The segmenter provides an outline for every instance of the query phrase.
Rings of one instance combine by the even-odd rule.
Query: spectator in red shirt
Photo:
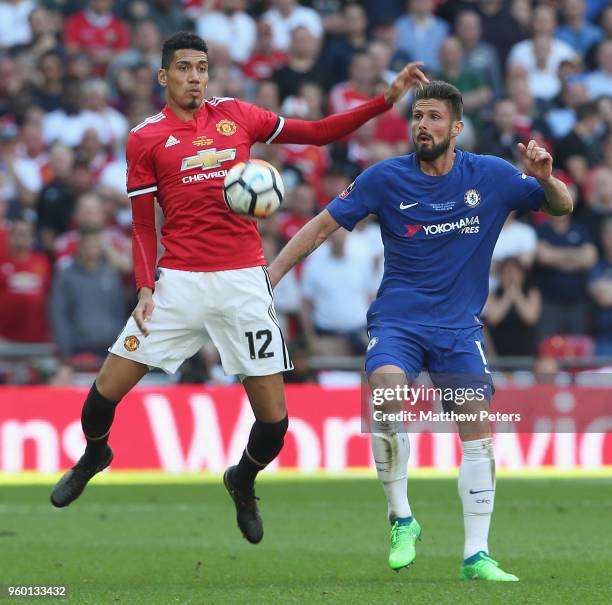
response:
[[[287,200],[289,211],[280,220],[278,226],[278,234],[285,240],[289,240],[315,215],[317,206],[317,199],[315,189],[309,184],[305,182],[299,184],[290,192]]]
[[[57,264],[59,268],[65,267],[71,263],[77,251],[79,242],[79,233],[84,230],[101,230],[102,241],[106,259],[109,265],[123,274],[130,274],[132,270],[130,242],[122,232],[115,227],[109,226],[109,217],[106,216],[102,200],[96,193],[91,192],[82,194],[78,199],[75,214],[75,229],[68,231],[57,238],[55,244],[55,252]]]
[[[374,96],[374,88],[376,84],[376,65],[372,57],[366,53],[355,53],[350,64],[350,79],[334,86],[330,92],[330,113],[335,113],[348,110],[355,107],[368,100]]]
[[[89,54],[95,66],[95,70],[98,75],[104,75],[109,62],[117,52],[124,50],[129,47],[129,31],[125,23],[112,14],[113,0],[89,0],[87,8],[78,12],[67,19],[65,26],[65,45],[67,50]]]
[[[51,270],[48,260],[44,255],[34,251],[34,225],[20,217],[13,221],[10,231],[7,249],[0,253],[0,337],[14,342],[49,342],[49,333],[46,306],[51,277]]]
[[[266,21],[258,21],[257,28],[257,37],[253,51],[248,59],[244,64],[242,68],[244,75],[248,78],[259,81],[270,79],[275,71],[287,63],[288,57],[286,53],[274,47],[271,25]]]
[[[323,198],[323,187],[322,183],[323,177],[329,165],[329,154],[327,148],[310,145],[282,144],[281,160],[284,166],[293,166],[301,173],[306,181],[315,189],[318,201]],[[323,92],[319,86],[305,81],[300,88],[299,96],[290,96],[286,98],[281,108],[281,115],[287,118],[294,118],[312,120],[319,120],[322,116]]]

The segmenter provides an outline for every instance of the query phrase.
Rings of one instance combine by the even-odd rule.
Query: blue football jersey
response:
[[[479,316],[486,301],[491,260],[494,247],[507,216],[513,210],[538,210],[544,200],[544,191],[535,178],[526,176],[506,161],[492,156],[483,156],[457,150],[452,170],[444,176],[429,176],[422,172],[415,154],[385,160],[365,170],[349,188],[329,203],[327,210],[342,227],[352,230],[356,223],[371,213],[378,217],[385,252],[384,275],[377,296],[368,313],[368,324],[373,325],[388,318],[413,323],[442,327],[469,327],[480,323]]]

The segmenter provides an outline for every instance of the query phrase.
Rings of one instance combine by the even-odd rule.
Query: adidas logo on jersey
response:
[[[170,135],[167,140],[165,144],[165,148],[168,148],[172,146],[180,143],[180,140],[176,139],[173,135]]]

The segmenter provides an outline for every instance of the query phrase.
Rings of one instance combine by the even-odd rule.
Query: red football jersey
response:
[[[128,166],[127,186],[129,198],[152,192],[156,195],[165,217],[161,240],[165,250],[158,264],[162,267],[191,271],[218,271],[264,265],[265,260],[256,223],[249,218],[237,215],[230,211],[224,201],[222,191],[224,178],[231,167],[237,163],[249,159],[251,146],[256,142],[272,142],[282,130],[285,121],[276,114],[233,98],[214,98],[204,102],[191,121],[182,121],[167,106],[158,114],[149,118],[132,130],[128,137],[126,154]],[[142,197],[142,203],[152,203],[146,197]],[[133,199],[133,205],[141,200]]]
[[[129,31],[127,26],[123,21],[112,15],[97,16],[89,11],[85,10],[76,13],[67,19],[64,30],[64,41],[67,48],[92,53],[100,49],[111,49],[118,52],[129,47]],[[96,66],[96,73],[103,75],[103,66]]]
[[[47,320],[47,296],[51,280],[51,270],[47,257],[34,251],[23,258],[15,258],[5,250],[0,256],[0,336],[12,341],[23,342],[49,342],[49,328]]]

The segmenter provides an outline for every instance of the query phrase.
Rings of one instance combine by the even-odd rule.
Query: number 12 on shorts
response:
[[[249,353],[251,359],[262,359],[269,358],[274,356],[274,352],[268,351],[267,350],[272,340],[272,335],[270,329],[264,329],[256,332],[250,331],[244,333],[248,341]]]

